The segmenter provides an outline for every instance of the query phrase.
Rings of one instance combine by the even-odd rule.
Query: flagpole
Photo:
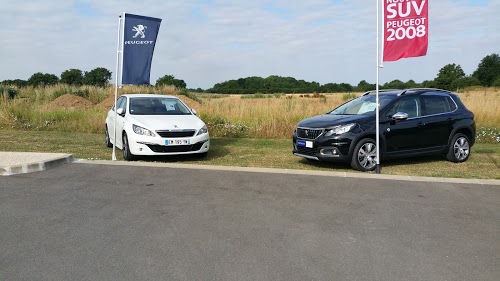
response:
[[[117,56],[115,72],[115,82],[114,103],[114,114],[115,114],[114,118],[113,139],[113,143],[112,160],[116,162],[116,131],[117,109],[116,104],[118,92],[119,77],[121,74],[119,75],[120,54],[122,51],[120,50],[121,42],[120,43],[121,39],[120,32],[121,34],[122,17],[122,13],[119,14],[118,25],[118,33],[117,38],[118,36],[117,45]],[[108,133],[109,135],[109,130]]]
[[[379,56],[379,1],[381,0],[376,0],[376,168],[375,170],[377,174],[381,174],[380,161],[380,143],[379,138],[380,140],[379,125],[379,73],[380,69]]]

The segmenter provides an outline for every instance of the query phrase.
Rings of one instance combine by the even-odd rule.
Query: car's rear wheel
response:
[[[109,133],[108,128],[109,127],[105,126],[105,143],[108,148],[113,147],[113,144],[111,143]]]
[[[365,172],[374,170],[376,167],[376,160],[377,153],[375,140],[368,138],[363,139],[356,144],[351,161],[351,167],[354,169]]]
[[[135,160],[135,155],[133,155],[130,151],[130,149],[127,135],[124,131],[123,136],[123,158],[128,161],[132,161]]]
[[[458,163],[459,162],[463,162],[467,160],[470,154],[470,143],[469,138],[465,135],[461,133],[457,133],[459,134],[455,134],[452,140],[446,157],[449,161]]]

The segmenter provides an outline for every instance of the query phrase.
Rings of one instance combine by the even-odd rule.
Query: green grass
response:
[[[194,157],[164,157],[144,158],[139,161],[154,161],[226,166],[257,167],[308,170],[318,170],[342,172],[355,172],[348,165],[344,164],[310,162],[302,158],[291,155],[292,144],[290,139],[259,139],[237,138],[212,138],[210,151],[207,158],[201,159]],[[474,146],[469,160],[464,163],[452,163],[447,161],[441,156],[432,156],[416,158],[382,161],[382,174],[417,176],[465,178],[500,179],[500,144],[496,143],[489,144],[479,143]],[[40,152],[54,152],[71,153],[76,158],[96,160],[111,160],[112,149],[105,147],[103,134],[75,133],[52,131],[26,131],[0,130],[0,150],[5,151]],[[122,160],[121,151],[117,150],[117,160]]]

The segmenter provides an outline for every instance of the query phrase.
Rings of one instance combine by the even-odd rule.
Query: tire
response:
[[[130,151],[128,139],[127,135],[124,131],[123,134],[123,151],[122,149],[123,154],[123,158],[128,161],[132,161],[135,160],[136,157]]]
[[[365,172],[375,170],[376,166],[376,142],[372,139],[367,138],[363,139],[357,143],[354,149],[351,161],[351,166],[353,169]]]
[[[470,143],[469,138],[465,135],[461,133],[458,133],[453,136],[451,143],[449,147],[448,152],[446,156],[447,160],[457,163],[466,161],[469,157],[470,153]]]
[[[105,141],[106,147],[110,148],[114,146],[113,145],[110,140],[109,134],[107,126],[105,126]]]

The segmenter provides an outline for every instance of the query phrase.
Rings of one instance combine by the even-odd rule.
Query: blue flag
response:
[[[150,84],[150,73],[153,54],[156,41],[159,30],[161,19],[125,13],[124,19],[123,42],[122,78],[122,84]]]

